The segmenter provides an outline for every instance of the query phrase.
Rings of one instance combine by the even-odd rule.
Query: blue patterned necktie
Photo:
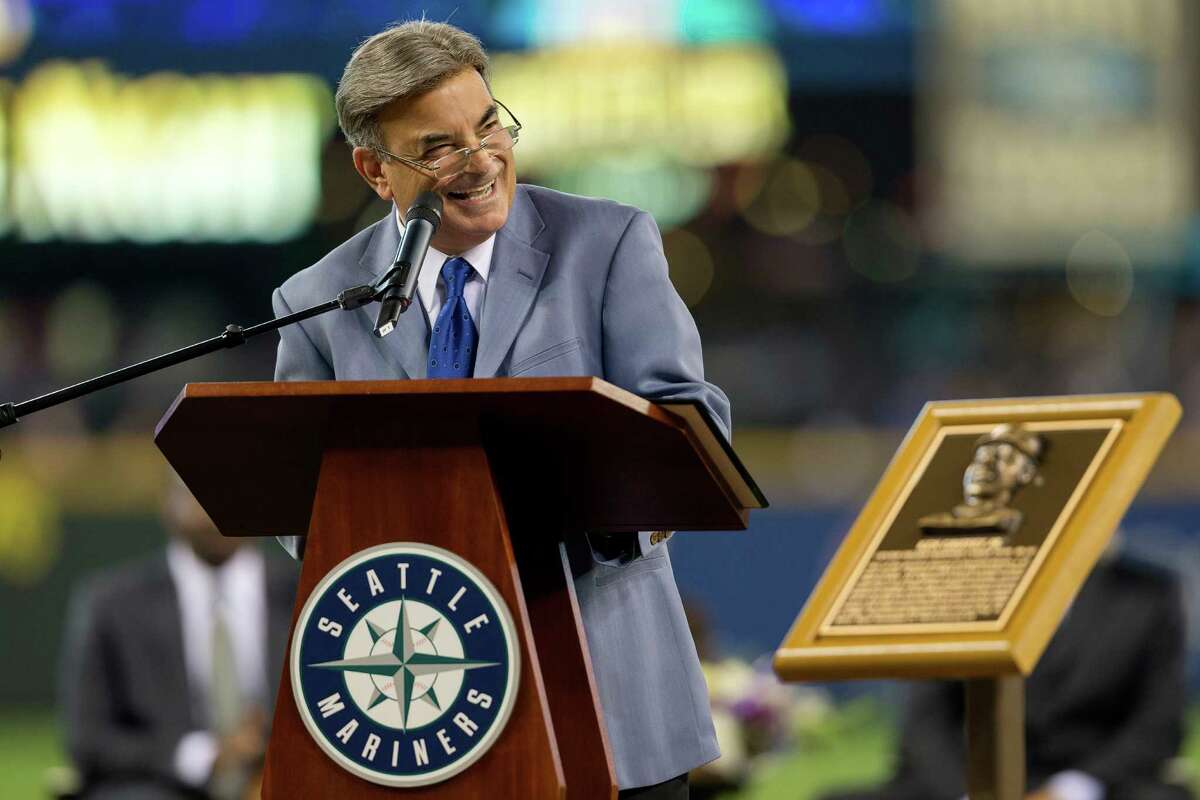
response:
[[[473,267],[464,259],[456,257],[447,260],[443,265],[440,274],[446,288],[446,298],[435,321],[430,343],[428,378],[457,378],[472,377],[478,338],[476,327],[471,317],[464,294],[465,285]]]

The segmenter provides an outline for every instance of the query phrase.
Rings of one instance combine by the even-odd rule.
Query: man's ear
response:
[[[369,147],[358,146],[353,149],[352,156],[355,169],[371,188],[382,200],[389,201],[393,200],[393,194],[386,175],[382,169],[382,162],[377,152]]]

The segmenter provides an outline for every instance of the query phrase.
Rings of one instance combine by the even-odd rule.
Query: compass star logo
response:
[[[378,722],[403,730],[429,723],[431,718],[419,708],[413,709],[414,700],[424,701],[440,717],[444,700],[439,700],[435,686],[443,675],[443,695],[451,693],[450,702],[458,695],[462,682],[461,676],[451,674],[478,668],[498,666],[500,662],[474,660],[462,657],[463,647],[451,625],[440,625],[446,619],[429,606],[402,599],[397,603],[387,603],[359,622],[371,639],[370,655],[311,664],[312,667],[370,676],[369,700],[362,702],[366,682],[356,681],[351,693],[356,702]],[[419,628],[410,620],[413,613],[426,617],[434,616],[433,621]],[[387,631],[371,617],[394,622]],[[356,637],[357,630],[349,636],[350,650]],[[394,704],[376,712],[378,707],[388,701]],[[441,641],[445,653],[440,653],[436,641]],[[440,627],[444,635],[437,636]]]
[[[368,780],[390,786],[421,786],[445,780],[475,762],[498,737],[511,712],[519,673],[519,654],[512,618],[497,591],[472,565],[445,549],[414,543],[393,543],[363,550],[330,571],[311,594],[299,618],[290,664],[294,694],[304,723],[322,749],[341,766]]]

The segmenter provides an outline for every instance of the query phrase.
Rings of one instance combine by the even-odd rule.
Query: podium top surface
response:
[[[576,378],[210,383],[187,384],[157,426],[155,442],[225,535],[287,535],[306,533],[323,453],[329,449],[415,448],[483,445],[491,459],[569,493],[570,524],[586,530],[744,529],[750,509],[766,507],[766,499],[704,409],[694,402],[653,403],[595,377]]]

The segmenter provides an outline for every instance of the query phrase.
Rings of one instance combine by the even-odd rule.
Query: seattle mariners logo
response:
[[[447,550],[425,544],[391,543],[363,550],[331,570],[313,591],[300,614],[290,656],[292,685],[300,715],[314,740],[335,762],[359,777],[387,786],[414,787],[440,782],[466,769],[491,747],[508,721],[516,695],[520,671],[519,650],[513,620],[495,587],[472,565]]]

